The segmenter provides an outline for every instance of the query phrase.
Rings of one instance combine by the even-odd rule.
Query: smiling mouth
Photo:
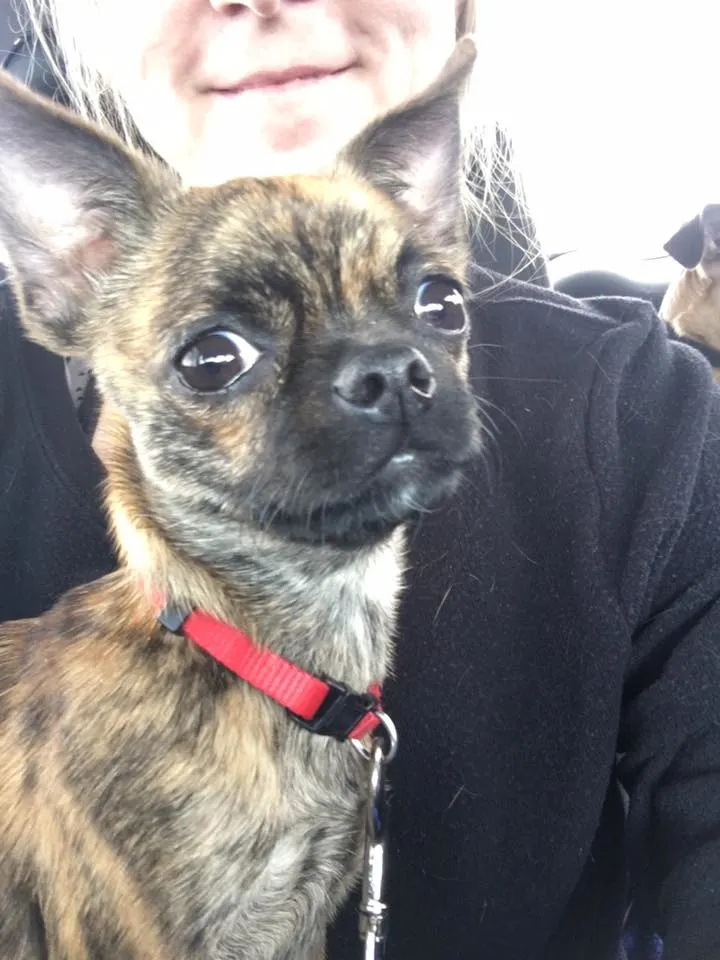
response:
[[[234,85],[212,87],[211,92],[224,96],[235,96],[254,93],[281,93],[316,84],[321,81],[338,77],[352,69],[348,65],[338,69],[331,70],[314,67],[301,67],[279,72],[262,72],[254,75]]]

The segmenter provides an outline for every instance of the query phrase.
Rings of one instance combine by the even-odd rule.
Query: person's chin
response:
[[[217,142],[187,164],[183,179],[187,186],[202,187],[212,187],[240,177],[276,177],[319,173],[328,168],[342,147],[328,138],[313,135],[308,129],[303,139],[289,132],[286,138],[279,134],[272,144],[235,140],[228,142],[227,134]]]
[[[332,110],[289,110],[272,114],[254,115],[239,108],[234,112],[232,103],[220,103],[218,108],[207,119],[201,149],[188,165],[189,169],[182,179],[194,186],[214,186],[238,177],[270,177],[320,173],[330,167],[340,151],[364,125],[364,115],[372,116],[366,103],[358,104],[358,108],[339,112]]]

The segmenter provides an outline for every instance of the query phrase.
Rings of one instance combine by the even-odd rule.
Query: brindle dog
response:
[[[28,335],[55,353],[86,356],[102,389],[108,513],[122,560],[117,573],[66,594],[48,614],[0,628],[0,956],[5,960],[181,960],[200,957],[287,960],[323,956],[326,926],[357,879],[367,765],[348,743],[309,733],[275,703],[158,621],[151,591],[234,624],[256,641],[304,668],[363,690],[389,672],[406,522],[449,496],[480,445],[480,424],[466,380],[468,317],[462,298],[468,252],[461,208],[459,97],[475,57],[474,45],[465,39],[428,93],[373,124],[350,144],[327,175],[238,180],[212,189],[184,190],[169,171],[9,81],[0,81],[0,240]]]

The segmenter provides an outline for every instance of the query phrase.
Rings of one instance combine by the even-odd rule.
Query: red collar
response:
[[[238,629],[205,613],[194,611],[184,611],[158,602],[158,620],[167,630],[186,637],[236,675],[284,707],[295,721],[308,731],[342,740],[360,740],[375,730],[381,722],[379,715],[381,690],[379,685],[373,685],[367,693],[354,692],[341,683],[328,678],[321,678],[307,672],[269,650],[258,648],[248,636]]]

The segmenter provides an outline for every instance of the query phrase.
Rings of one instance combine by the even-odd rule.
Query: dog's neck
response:
[[[112,527],[127,571],[145,591],[158,591],[180,606],[204,611],[237,626],[256,641],[312,673],[329,675],[361,690],[384,679],[390,664],[395,616],[402,576],[404,537],[400,530],[382,544],[355,550],[290,543],[261,531],[254,531],[210,510],[190,521],[181,503],[166,505],[159,511],[150,504],[127,428],[117,419],[108,435],[106,464],[108,468],[107,499]]]

